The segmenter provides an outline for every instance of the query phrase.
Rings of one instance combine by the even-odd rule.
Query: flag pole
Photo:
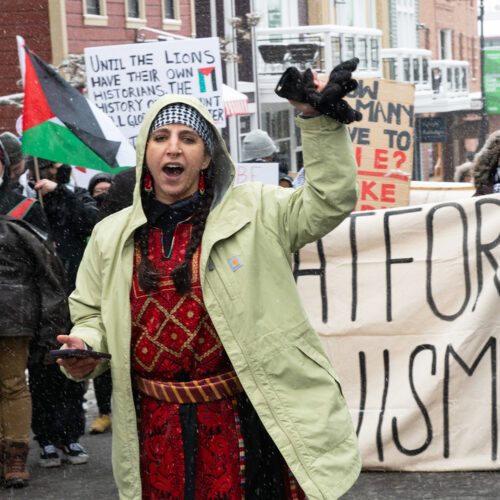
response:
[[[38,183],[40,180],[40,175],[38,161],[38,157],[33,157],[34,161],[34,164],[35,178]],[[39,200],[42,207],[44,209],[43,196],[41,192],[41,191],[38,191]]]

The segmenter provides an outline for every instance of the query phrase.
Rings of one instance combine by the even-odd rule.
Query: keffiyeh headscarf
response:
[[[180,103],[176,103],[167,106],[160,111],[153,122],[151,127],[150,134],[159,127],[169,124],[177,123],[189,126],[197,132],[209,150],[211,155],[213,154],[214,144],[215,144],[212,130],[210,126],[200,114],[200,113],[190,106]]]

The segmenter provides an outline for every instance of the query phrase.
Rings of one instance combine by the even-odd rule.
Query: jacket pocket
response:
[[[352,422],[338,382],[328,360],[305,341],[299,338],[291,345],[260,362],[267,377],[265,386],[269,392],[269,400],[280,425],[292,441],[298,438],[312,461],[326,452],[330,452],[353,432]]]

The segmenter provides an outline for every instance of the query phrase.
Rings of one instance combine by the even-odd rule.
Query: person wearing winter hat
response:
[[[264,162],[269,163],[274,162],[279,163],[279,173],[282,174],[288,175],[288,167],[287,163],[279,158],[278,153],[278,149],[273,141],[266,131],[259,129],[255,129],[246,135],[243,141],[243,163],[253,163]]]
[[[110,362],[87,358],[58,360],[68,375],[79,380],[94,377],[110,368],[113,382],[113,471],[121,497],[131,500],[146,498],[338,498],[356,481],[361,465],[356,437],[351,418],[329,360],[301,304],[287,255],[328,233],[350,214],[357,201],[355,157],[347,126],[303,103],[296,122],[301,131],[308,182],[300,191],[252,182],[234,187],[235,169],[224,142],[208,110],[192,95],[164,95],[154,102],[145,116],[136,143],[137,159],[133,205],[107,217],[96,224],[79,269],[76,288],[69,300],[74,326],[70,334],[57,337],[65,348],[90,348],[112,354]]]
[[[10,132],[5,132],[0,135],[0,141],[4,147],[9,158],[10,164],[10,179],[13,186],[17,188],[19,192],[22,192],[22,187],[19,183],[19,179],[25,170],[25,160],[21,148],[21,144],[18,138]]]
[[[243,144],[243,161],[271,161],[275,153],[278,151],[276,145],[266,131],[259,129],[253,130],[244,137]]]
[[[500,193],[500,129],[490,134],[481,150],[475,155],[472,169],[473,171],[473,182],[476,189],[474,196],[496,193]]]
[[[100,208],[105,199],[110,188],[111,184],[113,180],[113,175],[103,172],[99,172],[90,179],[88,186],[88,190],[90,194],[96,202],[98,210]]]

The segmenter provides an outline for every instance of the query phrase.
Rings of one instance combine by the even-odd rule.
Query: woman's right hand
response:
[[[64,367],[68,374],[76,378],[81,378],[86,376],[98,366],[102,361],[101,359],[97,359],[88,357],[86,358],[75,358],[57,359],[57,363],[63,367]],[[82,339],[74,335],[58,335],[57,340],[62,343],[61,349],[71,349],[69,348],[86,349],[85,345]]]

